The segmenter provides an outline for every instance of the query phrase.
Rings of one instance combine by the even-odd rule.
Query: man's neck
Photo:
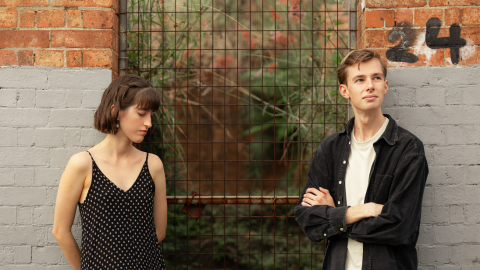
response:
[[[380,129],[384,123],[386,119],[382,114],[381,110],[378,110],[373,113],[364,113],[366,112],[355,113],[354,131],[355,139],[356,141],[361,142],[366,141],[372,138]]]

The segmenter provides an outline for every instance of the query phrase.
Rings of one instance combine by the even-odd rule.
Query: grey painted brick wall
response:
[[[93,128],[93,114],[99,103],[104,89],[111,83],[112,72],[105,69],[76,69],[29,67],[1,67],[0,72],[0,252],[0,269],[71,269],[51,233],[53,220],[54,207],[59,179],[71,155],[89,148],[102,140],[106,136]],[[73,234],[79,243],[82,238],[78,211],[73,227]]]
[[[419,269],[460,269],[467,270],[480,269],[480,68],[410,68],[389,70],[388,77],[390,89],[384,100],[383,112],[391,115],[403,127],[417,135],[424,143],[430,170],[424,196],[421,226],[417,249],[419,256]]]
[[[74,153],[85,150],[102,140],[106,136],[93,129],[93,113],[100,100],[100,96],[111,80],[111,72],[103,69],[66,69],[27,67],[9,67],[0,69],[0,269],[70,269],[51,233],[55,200],[58,182],[69,157]],[[467,270],[480,269],[480,80],[480,68],[414,68],[389,70],[390,91],[385,98],[383,110],[397,120],[399,124],[416,134],[424,143],[430,170],[424,197],[422,221],[418,245],[419,269],[460,269]],[[72,230],[80,244],[81,231],[78,213]]]

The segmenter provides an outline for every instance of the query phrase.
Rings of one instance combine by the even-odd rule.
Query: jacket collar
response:
[[[382,114],[389,119],[389,122],[387,126],[385,131],[379,139],[379,140],[383,138],[389,145],[394,145],[398,140],[398,125],[397,125],[395,120],[388,114]],[[351,137],[350,137],[354,124],[355,117],[353,117],[345,124],[344,129],[339,132],[340,133],[346,133],[347,136],[350,141]]]

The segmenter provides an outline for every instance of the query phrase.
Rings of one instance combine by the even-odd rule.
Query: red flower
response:
[[[259,42],[251,38],[251,32],[249,31],[241,31],[243,32],[242,34],[243,38],[247,40],[248,44],[248,46],[251,48],[249,49],[254,49],[256,45]]]
[[[271,31],[270,34],[273,35],[269,38],[275,41],[279,44],[286,45],[287,43],[287,37],[285,37],[281,31]]]
[[[272,12],[271,11],[272,19],[274,20],[283,21],[280,14],[277,14],[271,6],[269,6],[269,7]]]
[[[289,17],[291,17],[294,21],[295,23],[299,21],[301,17],[302,19],[306,17],[306,12],[300,12],[300,6],[298,5],[299,1],[300,0],[293,0],[289,3],[291,3],[291,7],[287,10],[291,11],[289,13]]]
[[[229,66],[230,66],[233,61],[233,55],[228,55],[224,56],[220,56],[213,64],[212,67],[215,69],[219,69],[223,72],[221,73],[225,73],[225,68]],[[222,67],[223,69],[223,70],[221,69]]]

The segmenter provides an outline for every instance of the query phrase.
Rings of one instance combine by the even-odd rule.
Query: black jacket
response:
[[[423,143],[413,134],[398,126],[391,116],[384,114],[390,119],[384,134],[373,145],[376,155],[370,171],[369,183],[365,198],[365,203],[372,202],[384,205],[381,214],[374,218],[367,218],[350,225],[345,224],[345,213],[347,209],[345,190],[345,178],[348,159],[350,151],[350,137],[354,122],[354,118],[350,119],[343,130],[324,139],[316,151],[308,173],[308,181],[295,209],[295,219],[312,242],[319,242],[328,236],[328,243],[322,270],[344,270],[348,238],[364,243],[363,263],[362,270],[374,270],[417,269],[417,255],[415,247],[418,238],[423,194],[428,171],[428,167],[424,151]],[[322,187],[328,189],[337,206],[318,205],[306,207],[300,205],[306,190],[311,187],[315,188]]]

